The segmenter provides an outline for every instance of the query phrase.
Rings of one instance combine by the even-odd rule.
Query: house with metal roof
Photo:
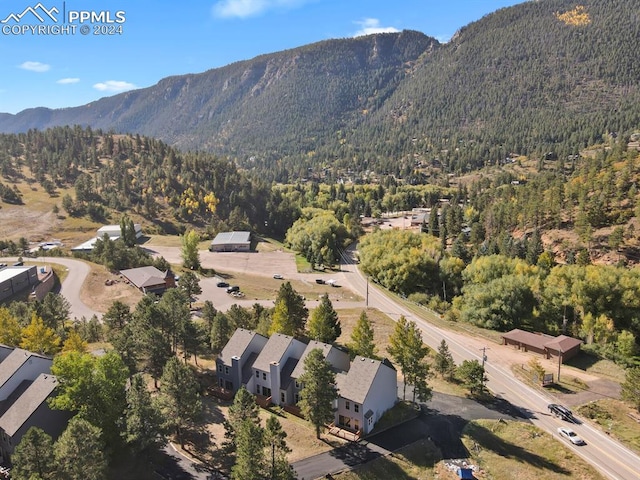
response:
[[[209,248],[210,252],[247,252],[251,250],[251,232],[245,231],[238,231],[236,232],[222,232],[216,235],[216,236],[212,241]]]
[[[336,407],[334,424],[339,427],[363,435],[369,434],[383,414],[397,403],[397,373],[392,364],[387,360],[376,360],[363,357],[356,357],[351,363],[348,372],[336,374],[336,382],[339,394]]]
[[[176,286],[175,281],[175,277],[170,270],[163,272],[152,266],[147,266],[136,268],[119,271],[129,282],[144,293],[162,294],[168,288],[173,288]]]
[[[216,360],[216,366],[218,382],[218,387],[234,394],[240,389],[242,385],[246,385],[251,379],[253,374],[252,367],[257,357],[267,342],[267,338],[255,332],[249,330],[238,328],[229,340]]]

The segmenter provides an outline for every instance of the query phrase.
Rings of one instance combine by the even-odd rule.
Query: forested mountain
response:
[[[152,87],[105,98],[82,107],[56,110],[41,108],[26,110],[16,115],[0,114],[0,132],[18,132],[57,125],[76,124],[155,137],[184,150],[205,150],[233,156],[246,167],[258,170],[263,177],[285,181],[308,176],[308,171],[333,167],[360,172],[370,170],[408,176],[419,162],[453,172],[500,162],[511,153],[569,155],[611,133],[626,135],[640,124],[640,66],[634,57],[640,46],[640,20],[634,0],[547,0],[527,2],[497,11],[461,29],[447,45],[414,31],[327,41],[262,56],[201,73],[165,78]]]

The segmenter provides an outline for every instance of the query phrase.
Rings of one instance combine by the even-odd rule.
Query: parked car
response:
[[[576,434],[572,429],[565,427],[559,427],[557,430],[559,435],[567,439],[576,445],[584,445],[586,444],[583,439]]]
[[[568,409],[568,408],[558,404],[549,404],[548,407],[549,412],[555,416],[564,419],[564,420],[574,422],[574,419],[572,411]]]
[[[224,288],[229,287],[229,284],[227,282],[223,281],[218,281],[216,285],[217,287]]]
[[[322,279],[317,279],[315,280],[317,284],[325,284],[325,281]]]
[[[284,277],[280,274],[274,274],[273,277],[275,279],[283,279]]]
[[[226,290],[226,292],[230,294],[234,292],[238,292],[240,289],[240,287],[236,285],[232,286],[229,286]]]

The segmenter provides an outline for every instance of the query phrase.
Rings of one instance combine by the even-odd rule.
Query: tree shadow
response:
[[[480,445],[482,449],[491,451],[499,456],[517,461],[526,463],[538,469],[550,471],[563,475],[570,475],[570,471],[552,461],[549,460],[516,444],[508,442],[494,434],[491,430],[477,424],[473,424],[467,432],[473,439],[473,441]]]

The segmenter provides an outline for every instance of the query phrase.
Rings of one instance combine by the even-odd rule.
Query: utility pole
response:
[[[485,368],[485,363],[487,359],[486,352],[487,349],[488,351],[488,347],[484,347],[480,350],[482,350],[482,368],[483,372],[482,373],[482,387],[484,391],[485,377],[486,379],[485,373],[484,366]]]
[[[366,301],[365,303],[367,309],[369,305],[369,278],[367,275],[366,280]]]
[[[560,382],[560,375],[562,360],[563,355],[563,351],[561,350],[559,350],[558,363],[558,367],[557,382]]]

